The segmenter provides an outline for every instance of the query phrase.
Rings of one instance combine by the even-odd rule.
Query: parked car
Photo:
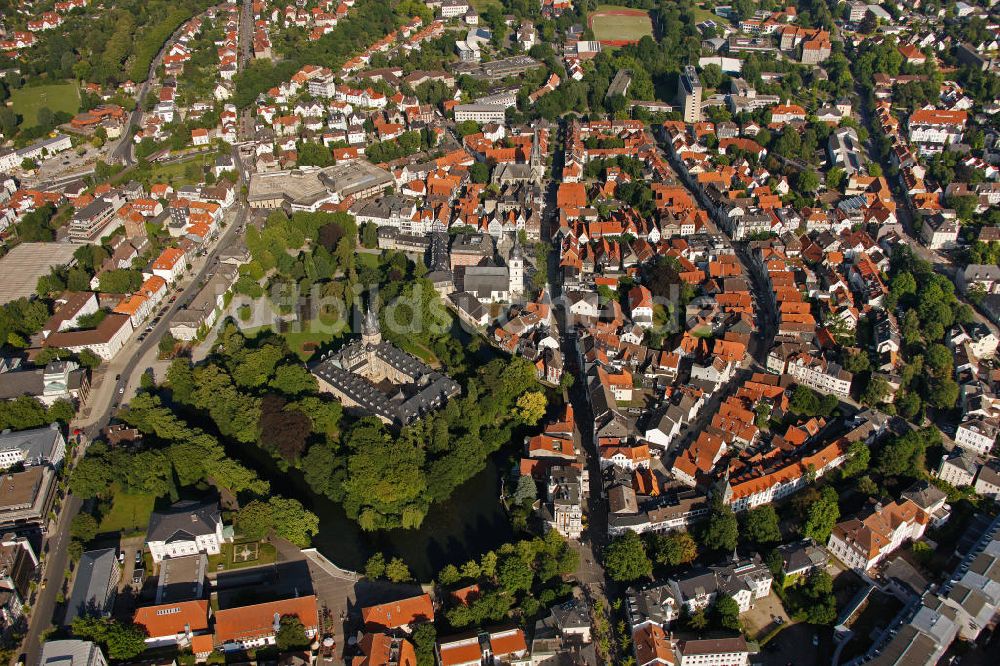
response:
[[[135,564],[140,566],[143,562],[143,551],[141,550],[137,550],[136,553],[135,560]]]
[[[144,578],[144,569],[140,568],[136,568],[133,573],[132,583],[136,585],[142,585]]]

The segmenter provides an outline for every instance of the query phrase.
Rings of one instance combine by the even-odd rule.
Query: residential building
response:
[[[801,541],[783,545],[777,549],[782,558],[782,574],[787,578],[793,576],[807,576],[814,571],[825,569],[829,559],[829,555],[825,549],[810,539],[805,539]]]
[[[134,623],[144,629],[147,636],[145,641],[148,648],[154,648],[176,646],[184,647],[190,645],[193,636],[209,633],[209,600],[193,600],[188,601],[147,606],[137,609],[133,618]]]
[[[921,228],[921,236],[927,247],[933,250],[952,249],[957,243],[960,227],[958,220],[942,214],[923,216]]]
[[[113,201],[106,198],[98,198],[74,213],[69,224],[69,236],[73,241],[91,243],[98,241],[102,237],[108,235],[122,224],[122,219],[115,215],[117,208]]]
[[[100,647],[95,642],[70,639],[68,640],[48,640],[43,643],[39,666],[107,666],[107,661]]]
[[[170,332],[177,340],[193,340],[213,326],[223,308],[227,294],[238,277],[238,268],[230,263],[219,267],[192,300],[183,308],[175,312],[170,321]]]
[[[981,464],[975,454],[967,450],[958,449],[943,457],[937,471],[938,478],[955,487],[959,488],[973,485]]]
[[[53,348],[61,348],[76,353],[89,350],[104,360],[111,360],[118,353],[134,330],[129,316],[118,314],[109,314],[93,329],[69,331],[53,333],[45,339],[45,346]]]
[[[412,643],[404,638],[383,633],[366,633],[357,644],[362,654],[354,657],[351,666],[417,666],[416,654]]]
[[[121,577],[121,569],[117,557],[116,549],[109,548],[84,552],[78,565],[72,592],[68,601],[63,625],[70,626],[78,616],[91,615],[101,617],[109,617],[117,594],[118,584]]]
[[[440,640],[437,644],[438,663],[442,666],[478,666],[483,663],[500,664],[515,666],[522,665],[527,666],[531,661],[524,632],[518,628],[488,631],[478,630],[458,636]]]
[[[730,638],[686,640],[678,641],[675,647],[676,659],[675,666],[747,666],[749,662],[749,649],[745,639],[741,636]]]
[[[958,634],[958,611],[946,604],[937,595],[925,595],[912,618],[900,627],[888,643],[879,649],[879,654],[873,654],[869,663],[879,666],[902,666],[908,664],[937,664]]]
[[[1000,418],[976,415],[962,421],[956,429],[955,438],[956,445],[971,452],[981,455],[989,454],[996,440],[997,435],[1000,431]]]
[[[908,119],[908,137],[911,143],[917,144],[923,154],[941,152],[946,145],[960,143],[963,139],[964,130],[969,114],[963,110],[941,110],[930,108],[915,110]]]
[[[842,398],[849,398],[853,374],[842,369],[839,364],[825,361],[822,357],[808,356],[803,354],[797,356],[788,363],[787,373],[794,378],[797,382],[824,394],[832,394]]]
[[[547,507],[548,512],[545,516],[547,526],[557,531],[565,537],[572,539],[580,539],[583,527],[582,523],[583,515],[582,496],[584,491],[582,470],[573,465],[553,466],[550,470],[547,486]]]
[[[995,501],[1000,501],[1000,466],[996,459],[992,459],[985,464],[980,466],[973,487],[974,491],[978,494],[992,499]]]
[[[667,634],[661,626],[653,622],[646,622],[632,630],[632,634],[635,663],[639,666],[673,666],[675,662],[674,648]]]
[[[199,501],[185,500],[173,504],[168,510],[152,512],[147,530],[146,541],[154,562],[158,563],[165,559],[182,557],[202,553],[210,555],[219,554],[221,546],[227,539],[224,529],[221,511],[217,500]]]
[[[678,80],[678,93],[679,103],[682,108],[683,119],[685,123],[691,123],[700,122],[702,118],[701,106],[702,86],[700,79],[693,65],[686,65],[683,70]]]
[[[369,630],[388,630],[401,629],[408,632],[417,624],[424,622],[434,622],[434,608],[430,597],[427,593],[418,596],[387,603],[362,608],[362,618],[364,626]]]
[[[858,570],[867,571],[879,563],[889,554],[897,549],[907,541],[920,538],[923,534],[929,521],[929,516],[910,500],[895,502],[887,506],[876,505],[873,511],[864,519],[854,518],[838,523],[831,534],[827,547],[830,553],[849,566]]]
[[[187,263],[187,258],[183,249],[173,247],[169,247],[164,249],[156,260],[152,264],[151,269],[152,275],[159,277],[164,280],[167,284],[172,284],[182,276],[186,269]]]
[[[1000,293],[1000,266],[993,264],[971,264],[959,269],[956,273],[957,285],[961,293],[968,295],[970,291],[988,294]]]
[[[288,599],[271,601],[253,605],[220,610],[215,615],[215,646],[226,652],[236,652],[259,648],[275,644],[281,618],[293,616],[299,619],[308,638],[314,638],[317,634],[319,623],[317,598],[314,594]]]
[[[994,625],[997,613],[1000,608],[1000,529],[995,519],[980,542],[981,550],[977,548],[970,552],[955,573],[953,580],[942,591],[943,601],[945,605],[955,610],[959,637],[969,641],[975,641],[985,629]]]

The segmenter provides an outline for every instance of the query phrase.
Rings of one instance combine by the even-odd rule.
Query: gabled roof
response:
[[[222,519],[217,500],[203,501],[184,500],[175,504],[165,511],[155,511],[151,514],[147,534],[147,543],[175,541],[179,539],[193,540],[195,536],[207,535],[215,532]]]
[[[432,602],[428,593],[414,597],[369,607],[362,608],[362,617],[364,625],[393,629],[419,622],[434,620],[434,611]]]
[[[276,601],[217,611],[215,618],[216,645],[253,640],[274,635],[275,617],[296,616],[307,630],[315,629],[319,624],[317,600],[315,595]]]
[[[196,600],[142,607],[136,610],[133,621],[144,628],[149,637],[169,637],[189,631],[197,633],[208,629],[208,620],[209,602],[205,600]]]

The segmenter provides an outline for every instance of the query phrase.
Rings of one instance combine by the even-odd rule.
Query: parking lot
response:
[[[42,161],[39,168],[31,179],[25,181],[30,185],[42,181],[65,178],[77,173],[92,170],[97,160],[102,159],[107,161],[107,148],[97,149],[87,142],[80,145],[86,148],[81,155],[77,155],[76,149],[63,152],[50,159]],[[111,145],[115,142],[109,142],[105,145]]]
[[[118,585],[118,597],[115,603],[115,614],[122,619],[131,619],[139,602],[142,589],[142,583],[137,584],[133,581],[136,570],[136,556],[143,557],[144,535],[122,538],[119,545],[119,560],[121,564],[121,578]],[[145,574],[145,567],[142,559],[140,559],[139,570]]]
[[[761,663],[771,666],[790,666],[794,664],[815,664],[828,663],[833,651],[832,630],[828,627],[818,627],[803,623],[790,626],[765,645],[761,653]]]

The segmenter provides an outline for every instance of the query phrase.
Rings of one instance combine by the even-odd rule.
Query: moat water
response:
[[[313,538],[313,546],[340,568],[361,572],[368,558],[375,552],[383,552],[387,558],[402,557],[418,580],[426,581],[436,576],[437,572],[447,564],[460,565],[511,540],[512,532],[509,518],[499,500],[501,475],[509,468],[507,454],[500,452],[488,459],[486,468],[457,489],[448,500],[432,505],[421,527],[414,530],[397,529],[366,532],[347,516],[341,505],[313,492],[298,469],[281,470],[268,454],[255,447],[244,447],[240,452],[244,463],[253,467],[262,478],[269,481],[274,492],[300,501],[317,515],[320,521],[319,534]]]

